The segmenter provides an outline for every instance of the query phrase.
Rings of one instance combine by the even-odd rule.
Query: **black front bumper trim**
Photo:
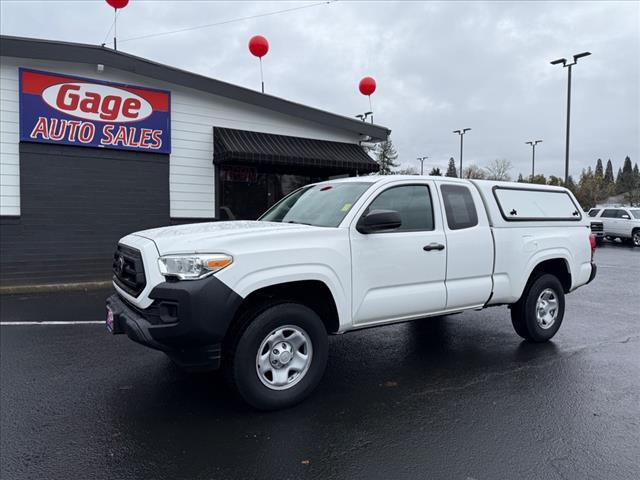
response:
[[[116,293],[107,299],[107,306],[114,314],[114,333],[126,333],[132,340],[152,348],[166,352],[178,364],[184,366],[200,366],[205,364],[210,367],[217,367],[220,362],[222,342],[239,306],[242,302],[242,298],[214,276],[205,279],[192,281],[164,282],[155,287],[149,295],[158,305],[172,305],[171,320],[178,319],[171,323],[152,323],[146,318],[144,309],[135,309],[129,305]]]

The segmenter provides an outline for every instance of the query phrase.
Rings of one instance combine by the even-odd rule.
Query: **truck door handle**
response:
[[[425,251],[429,251],[436,250],[440,251],[445,249],[445,247],[443,244],[437,243],[433,242],[435,243],[431,243],[423,247],[424,252]]]

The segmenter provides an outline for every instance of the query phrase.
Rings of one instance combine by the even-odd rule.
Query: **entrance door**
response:
[[[355,223],[351,226],[353,314],[354,324],[375,323],[407,318],[415,318],[445,309],[446,300],[445,282],[446,264],[446,249],[432,248],[437,244],[445,248],[445,239],[437,197],[433,182],[411,183],[383,187],[361,215],[377,209],[398,211],[403,224],[398,229],[377,233],[363,234],[357,231]]]

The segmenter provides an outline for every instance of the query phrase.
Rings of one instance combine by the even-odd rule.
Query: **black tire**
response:
[[[229,350],[226,356],[225,375],[230,384],[247,403],[257,409],[264,410],[272,410],[284,408],[297,404],[311,394],[321,380],[327,363],[328,347],[327,332],[321,319],[314,311],[303,305],[295,303],[280,303],[257,311],[249,312],[241,319],[233,338],[229,341]],[[257,354],[263,341],[284,326],[292,326],[302,329],[311,345],[312,354],[306,372],[296,383],[286,389],[276,390],[265,385],[259,376],[257,365]]]
[[[640,229],[635,229],[632,233],[631,242],[630,242],[632,246],[636,247],[640,247]]]
[[[550,274],[542,274],[529,282],[520,300],[511,306],[511,318],[514,329],[518,335],[527,340],[533,342],[544,342],[550,340],[557,332],[561,325],[564,315],[565,305],[564,290],[558,278]],[[549,326],[545,328],[538,322],[536,309],[538,299],[542,293],[547,289],[551,290],[555,297],[557,305],[555,319]]]

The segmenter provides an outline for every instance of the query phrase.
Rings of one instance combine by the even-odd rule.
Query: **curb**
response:
[[[76,283],[49,284],[31,285],[5,286],[0,286],[0,295],[24,294],[41,293],[49,293],[75,291],[84,291],[101,290],[111,288],[113,282],[109,281],[103,281]]]

